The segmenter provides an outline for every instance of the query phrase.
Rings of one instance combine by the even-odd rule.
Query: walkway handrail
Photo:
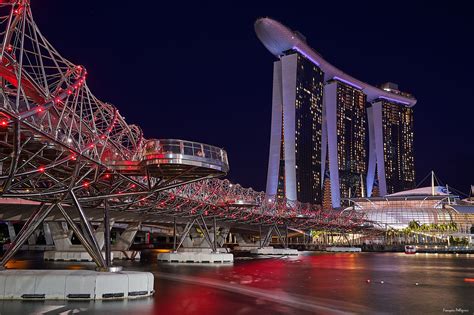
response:
[[[197,142],[175,139],[152,139],[146,141],[143,151],[143,159],[148,160],[153,159],[164,154],[179,154],[185,156],[189,156],[211,160],[218,161],[225,165],[228,165],[228,159],[226,151],[221,148],[214,146]]]

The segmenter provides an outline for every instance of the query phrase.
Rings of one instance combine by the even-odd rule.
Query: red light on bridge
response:
[[[83,187],[87,187],[85,188],[89,187],[90,183],[89,185],[89,181],[88,183],[87,181],[83,183]]]
[[[0,125],[4,127],[8,125],[7,121],[2,121],[1,120]]]
[[[45,170],[46,169],[42,166],[38,168],[38,172],[39,172],[43,173]]]

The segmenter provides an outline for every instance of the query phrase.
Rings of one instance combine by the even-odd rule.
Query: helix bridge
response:
[[[91,223],[84,210],[90,208],[103,209],[105,215],[121,212],[150,217],[169,222],[170,218],[192,218],[199,217],[203,220],[215,220],[219,224],[236,224],[250,226],[275,225],[304,230],[315,228],[350,230],[360,226],[364,219],[355,212],[324,210],[319,206],[278,198],[218,178],[228,174],[229,166],[226,150],[211,145],[175,139],[146,139],[139,126],[127,123],[116,107],[95,97],[87,84],[88,69],[63,58],[41,32],[33,19],[29,0],[0,1],[0,197],[36,201],[39,205],[32,213],[15,240],[3,257],[2,266],[9,260],[53,209],[60,212],[99,266],[106,264],[92,232]],[[73,217],[79,217],[80,227],[76,226]]]

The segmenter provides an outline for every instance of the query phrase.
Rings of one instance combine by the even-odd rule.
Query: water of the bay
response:
[[[75,302],[54,301],[36,302],[0,301],[0,314],[216,314],[332,314],[355,313],[362,314],[373,313],[424,314],[474,314],[474,283],[465,281],[466,278],[474,278],[474,255],[450,254],[426,254],[406,255],[402,253],[314,253],[306,252],[297,257],[238,259],[231,265],[190,265],[149,262],[130,262],[118,263],[128,270],[151,271],[155,277],[155,295],[150,298],[125,301]],[[93,269],[93,264],[49,263],[20,258],[9,266],[20,268],[43,268],[54,269],[77,268]]]

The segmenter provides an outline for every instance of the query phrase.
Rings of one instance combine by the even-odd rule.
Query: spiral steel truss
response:
[[[347,211],[323,210],[321,206],[268,196],[263,192],[257,192],[252,189],[242,187],[237,184],[233,184],[227,180],[209,179],[173,188],[157,195],[157,201],[154,208],[146,211],[162,215],[173,214],[183,217],[192,217],[202,215],[206,217],[215,217],[221,222],[248,225],[285,226],[301,230],[316,229],[346,231],[359,228],[364,222],[362,215],[354,211]]]
[[[212,217],[221,221],[251,224],[291,225],[296,228],[327,227],[350,228],[360,225],[362,219],[354,213],[323,211],[317,207],[286,200],[277,200],[264,194],[214,178],[226,174],[229,169],[226,152],[219,148],[198,143],[179,140],[145,140],[140,127],[127,124],[115,107],[96,98],[86,85],[87,70],[82,66],[73,64],[61,56],[40,32],[32,17],[29,0],[0,1],[0,197],[18,198],[38,201],[42,204],[31,216],[2,260],[3,266],[54,208],[58,208],[99,267],[107,267],[108,262],[103,257],[83,208],[103,208],[107,219],[109,210],[183,217]],[[75,225],[67,208],[79,212],[80,228]]]

